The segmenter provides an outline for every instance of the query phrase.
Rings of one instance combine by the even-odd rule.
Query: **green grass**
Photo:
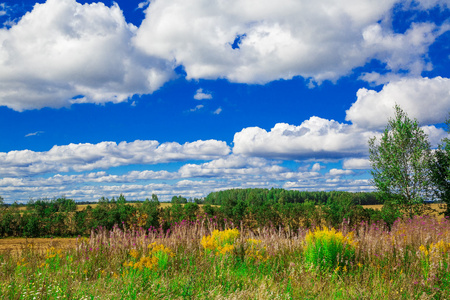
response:
[[[450,298],[450,224],[446,221],[439,222],[431,218],[419,218],[396,223],[390,232],[380,225],[363,225],[352,230],[342,227],[340,231],[345,237],[352,231],[355,248],[350,261],[345,262],[346,269],[325,268],[309,263],[304,229],[294,233],[272,228],[262,228],[258,234],[244,228],[239,229],[240,233],[232,242],[233,250],[223,254],[205,249],[200,240],[213,232],[213,226],[196,223],[187,223],[176,228],[169,234],[122,231],[116,228],[111,232],[99,231],[88,239],[80,239],[74,249],[60,249],[50,248],[44,251],[25,245],[19,254],[11,252],[0,254],[0,295],[5,299],[446,299]],[[425,257],[419,249],[422,245],[428,249],[440,241],[444,248]],[[142,257],[149,258],[149,267],[136,268],[129,262],[138,263]]]

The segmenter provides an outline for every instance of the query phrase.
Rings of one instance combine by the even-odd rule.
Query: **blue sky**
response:
[[[367,140],[381,133],[397,102],[412,118],[417,118],[434,146],[446,135],[441,126],[450,111],[450,1],[446,0],[361,0],[339,1],[170,0],[101,2],[66,0],[28,1],[0,1],[0,195],[8,202],[64,196],[81,201],[95,201],[102,196],[111,197],[122,193],[130,200],[143,200],[155,192],[163,202],[175,195],[202,197],[213,191],[231,188],[274,187],[303,190],[331,190],[372,191]]]

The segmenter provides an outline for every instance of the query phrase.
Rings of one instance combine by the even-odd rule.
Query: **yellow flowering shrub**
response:
[[[240,236],[238,229],[228,229],[223,231],[214,230],[211,235],[205,236],[204,235],[201,241],[201,244],[206,251],[215,253],[217,255],[224,255],[230,253],[234,250],[234,243],[236,239]]]
[[[123,263],[123,267],[130,268],[140,270],[146,269],[150,270],[165,269],[167,266],[169,258],[175,255],[171,249],[155,242],[147,246],[149,251],[146,255],[141,255],[140,252],[135,249],[131,249],[129,253],[132,259]]]
[[[422,273],[425,279],[428,279],[432,272],[434,272],[438,269],[444,266],[443,261],[444,257],[450,252],[450,243],[446,243],[442,239],[436,243],[431,243],[428,247],[424,245],[421,245],[418,252],[422,267]]]
[[[269,257],[266,253],[266,247],[261,245],[261,240],[253,239],[247,239],[246,243],[247,245],[245,253],[246,258],[252,261],[264,262],[267,261]]]
[[[339,231],[337,231],[333,228],[322,227],[322,229],[316,228],[313,232],[309,231],[306,236],[303,247],[303,252],[306,263],[311,265],[318,266],[323,269],[332,269],[349,262],[353,260],[355,255],[355,250],[358,244],[353,238],[353,231],[346,235]]]
[[[62,258],[62,249],[55,249],[54,247],[50,247],[52,248],[46,249],[46,254],[45,259],[52,259],[57,257]]]

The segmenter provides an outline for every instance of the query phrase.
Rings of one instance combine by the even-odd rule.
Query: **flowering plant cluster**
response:
[[[336,268],[341,266],[343,267],[350,262],[354,260],[356,248],[358,244],[353,238],[354,233],[352,231],[346,235],[339,231],[337,231],[333,228],[322,227],[322,229],[318,228],[316,230],[308,232],[305,238],[303,247],[305,260],[307,264],[325,269]]]
[[[211,235],[205,236],[201,239],[201,244],[206,251],[215,253],[217,255],[224,255],[233,251],[234,249],[234,244],[236,240],[240,235],[239,230],[235,228],[236,229],[227,229],[223,231],[214,230]]]
[[[144,268],[150,270],[164,269],[168,266],[169,257],[174,257],[175,255],[171,249],[161,244],[157,244],[157,241],[147,246],[149,250],[147,254],[141,254],[137,249],[132,249],[128,252],[132,259],[123,263],[123,266],[134,269],[143,270]]]

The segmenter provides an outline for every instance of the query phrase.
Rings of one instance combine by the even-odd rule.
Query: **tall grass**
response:
[[[100,227],[92,231],[89,238],[79,238],[75,248],[67,250],[50,247],[44,251],[34,248],[32,244],[24,246],[19,253],[8,252],[0,254],[0,293],[4,299],[373,299],[450,299],[450,223],[446,219],[439,221],[430,217],[418,217],[413,219],[396,221],[390,230],[382,223],[368,224],[362,223],[353,228],[343,225],[335,230],[320,228],[310,231],[302,229],[295,231],[282,228],[266,227],[255,230],[227,223],[221,227],[212,219],[192,222],[183,221],[173,226],[171,231],[165,231],[161,228],[139,229],[121,229],[117,226],[110,231]],[[326,255],[336,255],[336,263],[329,268],[311,262],[311,253],[323,251],[324,245],[314,248],[325,230],[329,236],[336,236],[343,247]]]

